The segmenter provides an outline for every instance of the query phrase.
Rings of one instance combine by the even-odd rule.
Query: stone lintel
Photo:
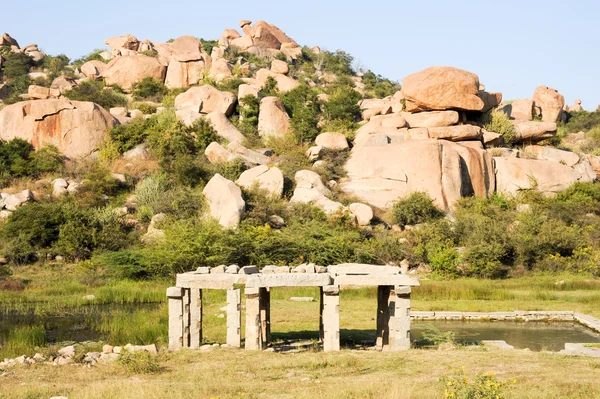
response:
[[[387,265],[375,265],[361,264],[347,263],[349,264],[332,265],[328,266],[328,272],[334,275],[371,275],[375,274],[394,275],[401,273],[401,268],[399,267]]]
[[[229,289],[233,289],[236,284],[244,284],[246,281],[247,275],[223,274],[189,274],[185,273],[177,275],[177,286],[185,288],[212,289],[221,289],[225,290]]]
[[[270,274],[266,275],[252,275],[247,278],[246,287],[288,287],[311,286],[318,287],[331,285],[332,279],[329,274]]]
[[[339,275],[335,277],[334,284],[340,286],[346,285],[347,286],[420,286],[419,282],[417,279],[404,275],[384,275],[382,274],[376,275],[370,274],[372,275]]]
[[[183,295],[183,289],[180,287],[168,287],[166,291],[166,296],[169,298],[181,298]]]

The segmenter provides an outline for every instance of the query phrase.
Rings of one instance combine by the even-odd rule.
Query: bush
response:
[[[443,212],[436,207],[430,197],[425,192],[416,192],[403,199],[396,201],[393,205],[392,209],[393,221],[401,227],[408,225],[420,224],[439,218],[443,216]]]
[[[199,38],[200,41],[204,50],[206,51],[208,55],[211,55],[212,51],[212,50],[214,47],[218,47],[218,40],[206,40],[202,38]]]
[[[168,94],[168,89],[162,82],[155,79],[151,77],[147,76],[140,81],[134,84],[132,88],[134,99],[139,100],[151,100],[159,102],[162,101],[163,97]]]
[[[494,132],[503,136],[505,143],[510,146],[515,143],[516,139],[516,135],[514,127],[509,118],[506,114],[500,111],[494,109],[485,114],[483,118],[484,129],[490,132]]]
[[[121,154],[134,148],[138,145],[144,142],[148,135],[147,130],[156,122],[151,118],[146,119],[140,118],[132,120],[128,125],[117,125],[108,131],[108,136],[116,149]]]
[[[49,80],[51,81],[61,75],[65,72],[70,60],[66,55],[62,54],[61,55],[55,56],[46,55],[42,61],[42,65],[44,68],[49,70]]]
[[[125,349],[120,355],[118,359],[119,364],[130,374],[154,374],[160,372],[160,366],[156,360],[156,356],[146,351],[136,352],[131,353]]]
[[[274,96],[278,96],[279,93],[277,81],[271,76],[269,76],[260,91],[261,95],[264,97]]]
[[[63,164],[63,158],[56,147],[52,146],[46,146],[37,151],[34,148],[30,143],[21,139],[16,138],[8,142],[0,139],[0,185],[6,186],[11,183],[12,179],[23,177],[38,177],[43,173],[53,172],[59,170]]]
[[[253,95],[246,95],[239,101],[238,110],[240,116],[238,126],[241,131],[245,136],[258,137],[258,120],[260,104],[260,99]]]
[[[358,103],[362,96],[357,92],[344,86],[337,88],[323,105],[323,116],[327,122],[343,122],[347,124],[354,124],[361,116],[361,111]]]
[[[365,86],[365,91],[367,96],[371,97],[382,98],[394,95],[399,89],[400,91],[400,86],[398,82],[392,81],[381,76],[376,74],[369,70],[364,75],[362,78],[362,81]]]
[[[103,49],[95,49],[90,53],[73,61],[72,65],[75,69],[79,67],[85,63],[91,61],[100,61],[104,63],[105,63],[109,62],[100,56],[100,54],[106,50]]]
[[[282,95],[281,99],[291,119],[291,126],[298,140],[308,142],[314,140],[319,132],[318,126],[320,109],[319,102],[317,98],[317,93],[306,85],[302,85]]]
[[[141,111],[143,113],[147,115],[153,114],[157,112],[157,107],[153,105],[143,102],[137,102],[139,103],[135,103],[130,107],[133,109],[137,109]]]
[[[582,131],[587,132],[596,127],[600,126],[600,112],[597,111],[593,112],[589,112],[584,110],[579,112],[573,112],[569,113],[569,117],[567,123],[561,125],[567,133],[577,133]]]
[[[11,80],[20,78],[28,75],[31,68],[35,65],[33,59],[24,53],[18,53],[10,52],[5,56],[5,60],[2,65],[2,72],[3,76]]]
[[[340,75],[353,75],[352,63],[354,59],[353,56],[341,50],[338,50],[334,52],[329,52],[327,51],[323,52],[322,61],[323,65],[322,70],[328,72]]]
[[[126,97],[120,93],[118,89],[112,88],[106,88],[103,82],[101,81],[88,80],[81,83],[70,90],[65,92],[64,96],[71,100],[80,101],[86,101],[93,102],[108,110],[111,108],[121,106],[126,106],[128,101]]]

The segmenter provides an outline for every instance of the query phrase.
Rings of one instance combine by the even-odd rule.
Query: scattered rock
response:
[[[224,228],[232,228],[237,227],[245,211],[245,205],[240,188],[231,181],[226,179],[219,174],[215,174],[210,180],[204,189],[203,192],[208,202],[211,216],[217,220]]]

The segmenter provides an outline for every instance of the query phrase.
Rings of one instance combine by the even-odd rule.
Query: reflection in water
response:
[[[600,335],[589,329],[577,323],[571,322],[558,322],[554,323],[536,322],[519,322],[501,321],[493,322],[471,321],[434,321],[432,322],[412,322],[411,334],[414,339],[419,339],[423,330],[432,325],[442,332],[450,331],[454,332],[457,340],[471,341],[490,340],[503,340],[517,349],[523,349],[528,348],[534,351],[558,351],[564,349],[564,344],[569,342],[580,343],[600,343]]]

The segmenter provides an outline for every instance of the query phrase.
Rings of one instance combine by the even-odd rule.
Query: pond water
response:
[[[600,343],[600,334],[593,331],[575,322],[556,322],[552,323],[540,322],[522,322],[500,321],[493,322],[473,321],[435,321],[433,322],[413,322],[411,326],[411,335],[413,339],[420,339],[424,330],[432,325],[441,332],[451,331],[455,333],[455,339],[463,341],[502,340],[518,349],[529,349],[533,351],[559,351],[564,349],[564,344],[569,342],[576,343]]]

